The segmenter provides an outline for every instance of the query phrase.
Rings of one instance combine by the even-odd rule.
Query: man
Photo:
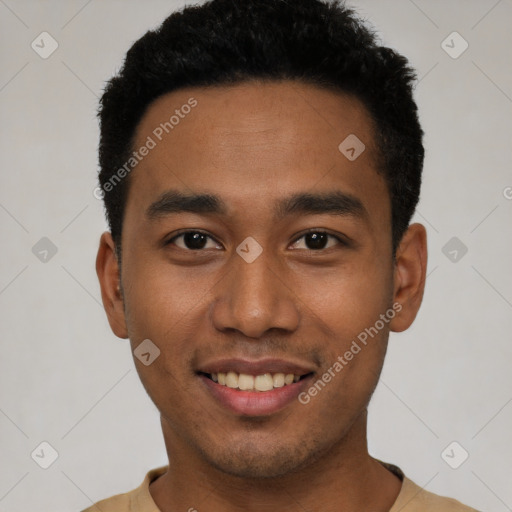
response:
[[[370,457],[366,445],[367,406],[380,376],[390,331],[401,332],[412,324],[422,301],[427,260],[426,233],[422,224],[409,224],[419,197],[423,159],[422,132],[412,94],[413,73],[404,57],[380,45],[352,11],[342,4],[307,0],[216,0],[172,14],[157,31],[146,33],[129,51],[122,71],[109,82],[101,101],[100,186],[111,230],[101,236],[96,266],[104,304],[113,333],[130,340],[140,380],[159,411],[170,465],[150,471],[139,489],[101,501],[87,511],[254,511],[279,510],[407,512],[473,510],[458,502],[423,491],[394,466]]]

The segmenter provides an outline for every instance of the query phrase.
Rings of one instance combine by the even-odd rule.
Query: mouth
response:
[[[253,375],[245,373],[239,373],[232,370],[227,372],[217,372],[213,373],[199,372],[197,373],[207,378],[217,384],[234,390],[261,393],[267,392],[297,383],[313,375],[313,371],[305,374],[285,373],[281,372],[271,373],[265,373],[258,375]]]
[[[196,374],[202,383],[207,398],[224,411],[237,416],[250,417],[269,416],[275,414],[299,401],[298,396],[310,385],[315,373],[305,366],[282,360],[274,359],[268,359],[257,361],[251,361],[240,359],[226,359],[208,364],[197,370]]]

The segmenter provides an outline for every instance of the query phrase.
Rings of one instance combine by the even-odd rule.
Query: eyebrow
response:
[[[342,216],[350,216],[364,220],[368,220],[368,213],[361,200],[350,194],[340,191],[333,191],[320,193],[297,193],[285,198],[279,199],[274,206],[274,214],[275,220],[280,220],[290,215],[327,214]],[[218,215],[223,216],[227,215],[227,205],[220,197],[210,194],[186,194],[176,190],[171,190],[162,194],[158,199],[149,206],[146,212],[147,217],[152,220],[174,214],[186,212],[199,214]]]

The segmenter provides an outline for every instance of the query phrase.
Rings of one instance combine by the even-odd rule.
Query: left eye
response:
[[[312,231],[303,235],[295,241],[293,245],[297,245],[300,240],[304,239],[305,245],[308,245],[310,247],[305,247],[306,250],[320,250],[329,248],[338,244],[343,245],[343,241],[339,238],[326,232],[320,231]],[[332,239],[335,243],[329,246],[328,245],[329,239]]]

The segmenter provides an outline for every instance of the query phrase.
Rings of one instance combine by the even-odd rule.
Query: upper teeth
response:
[[[297,382],[301,377],[299,375],[279,373],[272,374],[268,373],[256,376],[230,371],[226,373],[222,372],[210,374],[213,381],[231,388],[247,391],[253,390],[260,391],[267,391]]]

